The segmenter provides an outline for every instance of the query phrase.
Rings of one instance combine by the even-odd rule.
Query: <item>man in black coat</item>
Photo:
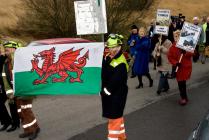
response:
[[[103,64],[102,69],[102,86],[101,95],[102,101],[103,117],[108,118],[108,139],[117,138],[120,140],[126,140],[125,129],[124,125],[123,112],[125,107],[127,96],[128,91],[127,80],[128,65],[124,56],[121,50],[121,47],[122,43],[121,38],[122,36],[115,35],[115,37],[113,36],[109,37],[108,42],[107,40],[107,45],[109,52],[106,56],[104,56]]]
[[[3,131],[7,129],[8,127],[12,122],[12,121],[11,117],[10,117],[5,105],[6,99],[7,101],[7,96],[5,91],[3,79],[2,74],[3,66],[6,59],[7,58],[3,55],[2,54],[1,49],[0,52],[0,121],[3,126],[0,129],[0,131]]]
[[[5,122],[3,126],[0,130],[2,131],[7,129],[7,132],[11,132],[15,130],[19,127],[20,123],[19,114],[18,116],[17,110],[16,99],[11,98],[11,96],[9,96],[8,101],[9,108],[11,116],[11,117],[9,116],[7,111],[5,107],[4,109],[5,103],[5,102],[7,99],[6,93],[5,92],[3,80],[1,81],[3,82],[1,82],[3,86],[1,86],[2,88],[2,93],[3,93],[5,94],[2,94],[6,96],[5,100],[1,104],[4,104],[4,106],[2,105],[2,112],[3,110],[2,114],[5,114],[2,117],[2,118],[4,121]],[[6,76],[6,77],[8,81],[7,81],[11,89],[12,88],[13,88],[11,81],[12,75],[13,74],[8,72],[10,68],[12,69],[12,67],[10,67],[9,62],[8,64],[9,60],[9,57],[7,56],[7,52],[6,50],[4,55],[1,55],[2,59],[0,59],[1,63],[1,70],[0,72],[2,73],[3,64],[4,65]],[[11,125],[11,126],[9,129],[8,126]],[[6,43],[2,44],[5,45],[5,44]]]

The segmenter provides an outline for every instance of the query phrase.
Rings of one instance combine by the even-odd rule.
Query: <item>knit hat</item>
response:
[[[131,29],[137,29],[138,31],[138,28],[135,24],[131,26]]]

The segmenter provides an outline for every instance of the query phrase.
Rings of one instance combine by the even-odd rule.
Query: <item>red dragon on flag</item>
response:
[[[69,76],[70,78],[69,82],[82,82],[81,77],[81,76],[83,72],[82,68],[86,65],[87,60],[89,57],[89,51],[86,52],[82,57],[78,58],[78,55],[79,57],[81,51],[83,48],[73,51],[73,48],[69,49],[70,50],[65,51],[60,54],[57,62],[54,62],[55,56],[55,50],[54,46],[53,48],[40,52],[36,55],[32,55],[35,57],[31,60],[32,66],[31,72],[35,71],[38,74],[41,79],[35,79],[33,83],[34,85],[43,84],[47,83],[47,79],[52,76],[52,75],[57,74],[61,77],[59,78],[54,77],[52,80],[52,82],[64,82]],[[67,71],[77,73],[77,77],[75,78],[69,75]],[[38,68],[39,60],[38,58],[40,58],[44,60],[41,69],[39,66]]]

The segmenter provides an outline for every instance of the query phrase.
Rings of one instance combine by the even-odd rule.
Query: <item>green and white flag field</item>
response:
[[[104,43],[77,43],[75,44],[70,44],[48,45],[36,46],[32,47],[18,48],[15,53],[14,62],[14,88],[15,96],[20,96],[43,95],[57,95],[80,94],[97,94],[100,92],[101,84],[101,74],[102,60],[104,48]]]

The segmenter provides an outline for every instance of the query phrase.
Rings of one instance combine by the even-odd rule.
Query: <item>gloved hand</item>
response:
[[[132,43],[131,41],[130,45],[132,48],[135,44],[135,40],[132,40]]]
[[[181,53],[184,54],[186,53],[186,51],[182,49],[181,48]]]
[[[178,64],[177,62],[175,66],[180,67],[181,65],[182,64],[178,62]]]

